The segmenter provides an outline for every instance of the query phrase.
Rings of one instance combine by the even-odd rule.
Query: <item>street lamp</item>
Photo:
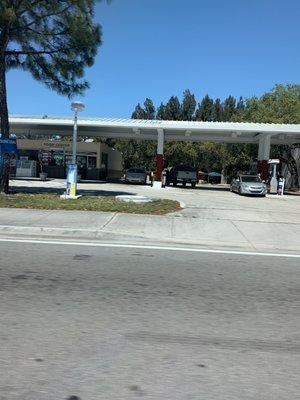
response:
[[[76,161],[77,145],[77,129],[78,113],[84,110],[86,106],[82,102],[74,101],[71,105],[71,110],[74,111],[73,137],[72,150],[72,163],[68,165],[67,184],[67,195],[71,198],[79,198],[76,196],[77,186],[77,165]]]
[[[85,109],[85,105],[81,102],[77,101],[75,101],[71,103],[71,110],[74,111],[74,116],[73,133],[73,137],[72,156],[72,164],[76,164],[77,143],[77,128],[78,112],[80,112],[84,110]]]

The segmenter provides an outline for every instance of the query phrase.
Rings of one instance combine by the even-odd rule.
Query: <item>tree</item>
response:
[[[139,102],[135,108],[134,112],[132,114],[131,118],[134,119],[146,119],[146,112],[141,106]]]
[[[181,106],[177,96],[171,96],[165,107],[164,114],[164,119],[167,120],[182,120]]]
[[[213,104],[211,116],[211,120],[215,122],[217,122],[222,121],[223,111],[223,109],[221,101],[218,97],[214,102]]]
[[[236,109],[236,99],[232,96],[231,95],[225,99],[223,106],[223,113],[222,120],[225,121],[231,121],[232,118],[235,113]]]
[[[125,169],[129,168],[131,166],[144,166],[148,169],[154,168],[154,157],[155,153],[156,145],[154,141],[147,141],[131,139],[132,140],[117,140],[115,147],[123,154],[123,165]],[[141,107],[140,102],[136,107],[131,117],[134,119],[155,119],[156,110],[152,100],[150,98],[146,98],[144,104],[144,108]]]
[[[193,119],[196,107],[196,101],[195,97],[189,90],[185,90],[183,94],[182,109],[182,119],[186,121],[189,121]]]
[[[213,107],[213,101],[207,94],[198,105],[198,108],[195,116],[196,120],[201,121],[212,121]]]
[[[234,121],[280,123],[300,123],[300,85],[278,85],[271,91],[258,98],[254,97],[245,101],[241,96],[237,103],[234,97],[230,96],[222,103],[220,99],[212,100],[207,94],[198,105],[195,117],[197,120],[212,121]],[[226,170],[226,175],[230,179],[240,170],[247,170],[253,159],[257,158],[257,144],[232,144],[205,142],[179,142],[175,141],[165,143],[165,166],[174,166],[181,162],[192,165],[205,172]],[[154,157],[156,150],[156,142],[147,142],[131,141],[130,145],[123,144],[124,154],[126,153],[126,165],[145,165],[150,168],[154,167]],[[162,120],[174,119],[178,120],[191,118],[193,107],[192,95],[187,89],[184,93],[182,106],[176,97],[171,97],[166,107],[162,102],[157,110],[156,118]],[[286,163],[293,177],[294,185],[299,181],[299,169],[296,158],[296,149],[300,145],[296,145],[272,146],[272,158],[279,158]]]
[[[135,140],[116,140],[115,144],[115,148],[122,153],[123,162],[123,166],[126,170],[131,167],[145,166],[147,170],[154,169],[155,165],[155,155],[156,143],[155,141]]]
[[[9,137],[9,127],[6,86],[6,72],[14,67],[30,72],[33,78],[44,83],[47,87],[56,91],[60,94],[69,96],[83,92],[89,85],[83,78],[85,67],[93,65],[98,46],[101,42],[101,27],[93,22],[95,0],[17,0],[1,0],[0,5],[0,112],[2,137]]]
[[[242,96],[241,95],[236,105],[236,111],[239,112],[244,110],[245,108],[245,104],[244,100]]]
[[[148,98],[147,97],[144,103],[145,111],[146,115],[146,119],[150,119],[151,120],[155,119],[156,111],[155,107],[152,100]]]
[[[165,120],[165,108],[166,108],[164,104],[162,103],[161,103],[157,110],[156,117],[156,119],[161,120]]]
[[[300,124],[300,85],[276,85],[271,91],[266,93],[259,98],[253,97],[247,100],[245,108],[243,111],[236,114],[234,120],[239,121],[251,122],[272,123],[295,124]],[[297,153],[296,149],[299,148],[299,144],[294,144],[292,145],[283,145],[273,146],[272,153],[272,157],[281,159],[286,164],[291,175],[291,186],[299,187],[299,177],[300,173],[299,166],[297,162]]]
[[[244,112],[237,117],[236,120],[241,121],[267,123],[300,124],[300,85],[276,85],[271,91],[266,93],[259,98],[253,97],[247,100]]]

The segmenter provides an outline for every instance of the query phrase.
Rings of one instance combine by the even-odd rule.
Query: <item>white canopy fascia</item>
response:
[[[88,118],[79,116],[78,121],[78,132],[79,136],[110,138],[157,140],[157,129],[163,129],[166,141],[209,141],[235,143],[257,143],[260,137],[266,135],[271,135],[271,144],[281,144],[300,143],[300,124],[275,124],[253,123],[219,122],[177,121],[144,120],[106,118]],[[72,135],[73,119],[65,117],[13,115],[8,119],[10,120],[11,132],[17,135]]]

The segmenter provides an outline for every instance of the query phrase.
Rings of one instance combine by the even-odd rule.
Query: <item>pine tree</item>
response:
[[[155,107],[152,100],[148,98],[147,97],[144,103],[144,108],[146,116],[146,119],[150,119],[151,120],[155,119],[156,111]]]
[[[185,90],[183,94],[182,111],[182,119],[186,121],[188,121],[193,120],[196,107],[196,102],[195,97],[189,90]]]
[[[212,110],[212,119],[210,120],[217,122],[222,121],[223,109],[221,101],[218,97],[214,102]]]
[[[164,120],[166,119],[165,116],[165,108],[166,108],[164,104],[162,103],[161,103],[157,110],[156,117],[156,119],[160,120]]]
[[[147,114],[145,110],[141,107],[140,103],[138,103],[138,104],[135,108],[134,112],[132,114],[131,118],[134,119],[147,119]]]
[[[165,113],[164,111],[165,120],[182,120],[181,106],[177,96],[172,96],[167,103],[165,107]]]
[[[245,104],[244,100],[242,96],[241,95],[236,105],[236,111],[239,112],[244,110],[245,108]]]
[[[88,87],[88,83],[82,79],[85,67],[93,64],[98,46],[101,42],[101,27],[93,22],[95,0],[34,1],[30,0],[17,1],[13,0],[0,0],[0,114],[1,122],[0,129],[3,137],[9,137],[9,128],[6,87],[6,72],[13,68],[20,68],[29,72],[37,80],[42,82],[48,87],[64,95],[70,95],[83,92]]]
[[[212,121],[213,115],[213,105],[214,103],[212,99],[207,95],[206,95],[198,105],[198,109],[196,110],[196,114],[195,116],[197,121]]]
[[[232,96],[231,95],[225,99],[223,106],[223,113],[222,120],[225,121],[230,121],[235,113],[236,109],[236,99]]]

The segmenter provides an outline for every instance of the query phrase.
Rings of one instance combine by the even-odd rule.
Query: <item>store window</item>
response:
[[[97,164],[96,159],[96,157],[92,156],[88,156],[88,169],[95,169]]]

